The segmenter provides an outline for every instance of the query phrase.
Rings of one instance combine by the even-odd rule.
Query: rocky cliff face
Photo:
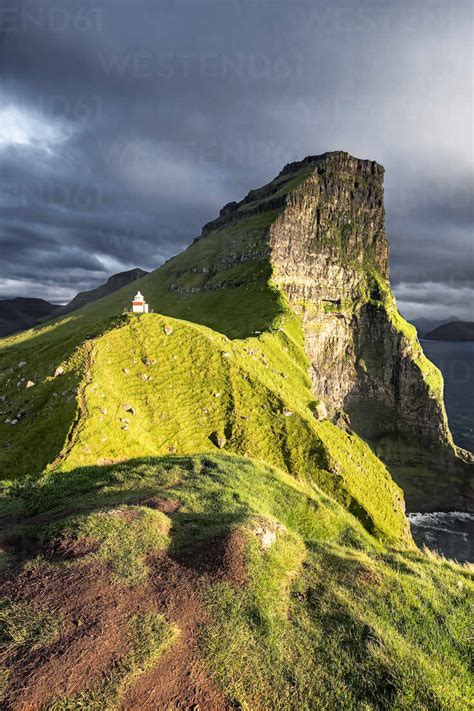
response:
[[[270,228],[269,240],[276,281],[286,293],[303,319],[314,393],[325,401],[333,417],[342,411],[349,415],[352,425],[365,436],[375,438],[399,432],[434,443],[448,444],[451,440],[442,399],[442,385],[439,372],[424,358],[414,331],[398,314],[388,284],[388,247],[384,224],[383,187],[383,168],[373,162],[355,159],[342,152],[308,159],[286,167],[281,175],[296,174],[305,166],[311,167],[311,174],[289,194],[284,211]]]
[[[428,442],[444,445],[451,441],[442,399],[442,379],[435,367],[424,358],[415,330],[398,314],[388,282],[388,246],[384,224],[383,185],[384,169],[375,162],[356,159],[341,151],[307,158],[300,162],[287,165],[276,179],[259,190],[254,190],[240,203],[231,203],[223,208],[218,219],[204,227],[201,239],[216,234],[231,233],[227,249],[223,246],[213,268],[207,273],[218,286],[229,267],[261,259],[269,261],[274,283],[284,292],[303,322],[307,354],[309,358],[314,395],[324,401],[332,418],[345,413],[354,427],[368,437],[375,438],[400,432]],[[264,223],[253,239],[248,224],[259,218]],[[211,288],[208,280],[204,288]]]
[[[423,508],[423,490],[434,470],[444,471],[444,480],[437,475],[438,506],[448,506],[446,492],[449,476],[462,465],[450,433],[443,401],[443,384],[441,374],[424,356],[414,328],[399,315],[388,281],[388,246],[384,223],[383,184],[384,168],[373,161],[360,160],[341,152],[306,157],[303,161],[287,165],[275,180],[262,188],[251,191],[243,201],[226,205],[217,219],[204,227],[201,240],[218,235],[222,238],[221,263],[215,262],[213,280],[219,284],[222,266],[269,261],[272,281],[286,296],[302,320],[314,396],[324,402],[331,418],[342,426],[351,428],[373,443],[394,467],[394,474],[409,490],[407,496],[410,507]],[[464,472],[459,497],[452,500],[452,506],[465,505],[468,495]],[[421,470],[426,477],[410,491],[412,477],[419,478]]]

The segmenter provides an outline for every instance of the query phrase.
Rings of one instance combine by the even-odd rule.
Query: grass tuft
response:
[[[0,601],[0,648],[8,654],[18,650],[33,650],[48,646],[61,636],[63,625],[61,613],[48,611],[33,603],[15,601],[3,597]]]
[[[102,561],[108,564],[117,578],[128,585],[136,585],[148,575],[148,568],[145,561],[145,555],[167,547],[170,521],[163,513],[142,507],[126,506],[114,510],[102,511],[88,515],[75,517],[60,524],[53,525],[46,536],[51,542],[58,538],[64,543],[83,539],[99,543],[98,551],[91,553],[88,557]]]

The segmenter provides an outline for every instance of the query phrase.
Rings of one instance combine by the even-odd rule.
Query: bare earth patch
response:
[[[0,663],[9,669],[8,688],[3,707],[11,711],[38,711],[58,698],[75,695],[86,689],[99,688],[110,671],[130,650],[127,621],[138,612],[159,612],[180,629],[178,639],[153,667],[139,677],[126,694],[121,707],[130,711],[138,709],[175,709],[203,711],[219,711],[232,708],[207,672],[198,650],[200,629],[210,621],[200,601],[200,590],[207,581],[224,578],[239,586],[245,581],[245,538],[240,532],[231,532],[199,543],[183,555],[172,557],[167,552],[159,552],[147,559],[151,572],[146,582],[132,589],[116,581],[101,562],[77,562],[79,556],[89,553],[94,542],[79,539],[71,550],[66,541],[63,548],[45,551],[49,560],[77,560],[72,565],[53,565],[41,560],[25,569],[9,568],[0,584],[0,595],[19,602],[30,602],[63,617],[64,625],[61,637],[47,647],[34,650],[4,651],[0,656]]]
[[[158,510],[163,513],[168,514],[174,513],[180,509],[182,503],[179,499],[173,498],[168,499],[161,497],[150,497],[140,502],[140,505],[150,508]]]

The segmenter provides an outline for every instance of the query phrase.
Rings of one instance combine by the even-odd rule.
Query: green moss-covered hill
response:
[[[410,536],[402,492],[372,448],[350,427],[343,411],[329,417],[326,402],[317,397],[310,369],[306,318],[272,258],[272,230],[284,231],[296,202],[304,213],[314,198],[314,165],[302,162],[239,203],[226,206],[191,247],[139,281],[73,313],[0,341],[0,464],[3,482],[1,505],[3,581],[0,591],[0,682],[6,708],[63,709],[225,709],[459,709],[466,708],[469,595],[468,569],[416,550]],[[394,333],[398,317],[384,273],[386,253],[375,239],[366,261],[351,267],[360,302],[392,316]],[[437,403],[441,396],[439,375],[415,348],[414,359]],[[135,315],[126,312],[137,287],[143,292],[154,313]],[[339,243],[330,252],[335,265],[341,258],[342,239],[361,250],[354,231],[337,231]],[[357,203],[362,229],[374,230],[364,199]],[[329,301],[317,311],[340,319],[341,304]],[[310,179],[310,192],[297,192]],[[328,215],[338,214],[333,202]]]

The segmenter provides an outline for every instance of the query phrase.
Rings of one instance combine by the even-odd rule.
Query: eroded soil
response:
[[[127,622],[134,614],[154,611],[162,614],[179,628],[179,636],[173,645],[152,668],[140,675],[125,695],[120,707],[129,711],[140,709],[193,709],[201,711],[219,711],[234,708],[225,698],[209,674],[199,653],[199,637],[203,627],[210,621],[201,601],[203,587],[218,579],[225,579],[237,587],[245,582],[245,537],[238,530],[200,542],[182,554],[156,553],[148,559],[150,574],[146,582],[134,587],[129,587],[116,580],[104,564],[80,558],[94,550],[96,542],[80,539],[72,549],[69,543],[48,548],[34,563],[22,567],[10,565],[0,585],[0,595],[15,601],[30,602],[63,618],[64,623],[61,637],[45,648],[12,652],[5,648],[0,656],[0,663],[9,670],[8,688],[3,707],[9,711],[40,711],[59,698],[74,696],[87,689],[101,687],[110,672],[131,649]]]

